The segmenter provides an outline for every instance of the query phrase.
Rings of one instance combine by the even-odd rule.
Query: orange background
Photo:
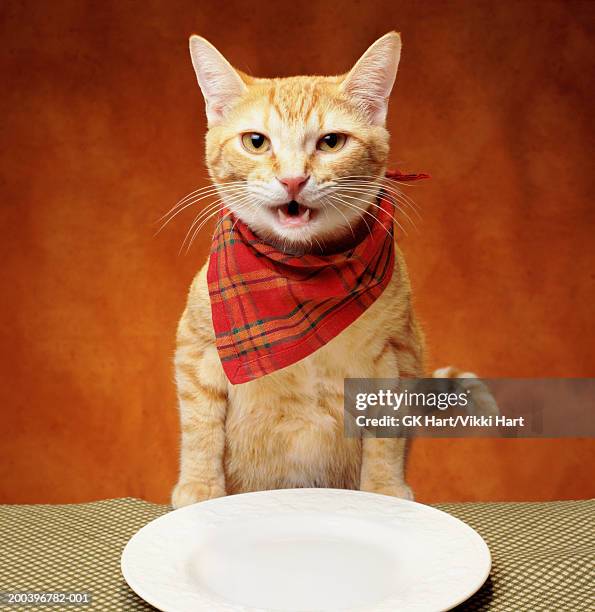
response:
[[[374,39],[392,28],[403,32],[404,49],[389,119],[394,165],[413,171],[429,171],[434,178],[407,191],[422,209],[423,221],[400,240],[408,261],[419,314],[428,335],[431,367],[452,363],[487,376],[595,376],[593,321],[594,280],[593,98],[595,4],[571,2],[269,2],[74,2],[3,2],[1,6],[1,234],[3,299],[1,304],[2,438],[0,454],[0,502],[71,502],[132,495],[163,503],[176,479],[178,426],[172,367],[175,328],[191,278],[206,257],[210,231],[203,232],[187,257],[177,253],[195,210],[181,216],[156,238],[155,222],[179,197],[207,183],[203,161],[204,110],[187,50],[187,35],[197,31],[212,40],[239,68],[259,76],[344,72]],[[410,454],[409,477],[421,501],[580,498],[595,495],[593,440],[417,440]]]

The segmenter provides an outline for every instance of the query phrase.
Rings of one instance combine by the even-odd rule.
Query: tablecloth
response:
[[[577,612],[595,609],[594,577],[595,543],[595,500],[538,503],[464,503],[438,504],[434,506],[463,520],[479,532],[490,547],[493,559],[492,572],[481,590],[465,603],[455,609],[459,612],[499,611],[508,612]],[[0,505],[0,591],[83,591],[91,594],[91,604],[74,607],[68,606],[68,610],[129,611],[154,610],[129,589],[120,573],[120,555],[128,539],[143,525],[169,511],[171,507],[129,498],[64,505]],[[0,605],[2,610],[65,610],[65,605],[13,605]]]

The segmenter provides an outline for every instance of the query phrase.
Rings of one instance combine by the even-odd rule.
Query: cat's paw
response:
[[[413,490],[405,483],[385,484],[383,485],[362,483],[360,490],[363,491],[385,495],[391,496],[412,501],[414,500]]]
[[[448,366],[434,371],[432,375],[435,378],[453,378],[458,380],[458,384],[469,394],[471,400],[467,408],[468,413],[483,416],[499,415],[499,408],[493,396],[486,385],[473,372],[463,372],[452,366]]]
[[[171,504],[175,509],[202,501],[219,497],[225,496],[226,492],[224,486],[217,484],[208,484],[197,481],[179,481],[173,489],[171,500]]]

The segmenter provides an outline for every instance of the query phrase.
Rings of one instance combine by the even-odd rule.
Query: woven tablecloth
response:
[[[477,530],[489,545],[494,560],[491,574],[481,590],[455,610],[462,612],[490,610],[512,612],[577,612],[595,609],[594,575],[595,545],[595,500],[539,503],[488,503],[438,504],[434,506],[463,520]],[[120,573],[120,556],[126,542],[140,527],[170,510],[169,506],[155,504],[136,499],[115,499],[82,504],[62,505],[0,505],[0,591],[85,591],[92,595],[91,605],[68,607],[70,611],[81,610],[120,611],[155,610],[129,590]],[[46,605],[40,606],[0,606],[12,610],[65,610],[64,605]]]

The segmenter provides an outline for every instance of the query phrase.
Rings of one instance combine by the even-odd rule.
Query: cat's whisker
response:
[[[390,193],[397,199],[405,206],[409,208],[418,218],[420,221],[422,218],[418,206],[413,199],[412,199],[399,189],[393,186],[386,185],[382,186],[382,193]]]
[[[188,245],[186,249],[185,255],[186,253],[187,255],[189,251],[195,236],[194,234],[192,238],[192,239]],[[229,211],[223,215],[220,221],[220,222],[224,220],[224,219],[232,214],[232,211]],[[180,254],[183,249],[183,244],[182,246],[178,254]]]
[[[245,203],[246,205],[237,207],[237,204],[233,203],[235,208],[236,206],[238,211],[247,208],[254,210],[256,206],[253,200],[251,199]],[[233,233],[236,226],[240,220],[242,219],[238,216],[232,226],[230,232]],[[213,233],[215,233],[223,220],[227,215],[224,215],[220,221],[216,225]],[[259,199],[259,203],[263,201]]]
[[[180,255],[184,247],[184,246],[192,233],[195,226],[201,222],[201,219],[209,219],[213,216],[219,213],[220,205],[223,201],[219,200],[212,204],[206,209],[196,215],[187,231],[181,246],[179,253]]]
[[[330,197],[336,201],[346,205],[349,203],[344,202],[340,196],[339,194],[335,194],[328,196]],[[372,231],[370,227],[365,218],[365,217],[362,216],[362,220],[363,220],[368,230],[370,236],[372,235]],[[364,210],[363,210],[358,207],[355,208],[360,212],[368,212]]]
[[[215,209],[210,211],[207,215],[200,218],[196,218],[191,225],[182,244],[182,249],[187,242],[186,254],[188,253],[190,248],[196,237],[202,228],[213,218],[220,214],[220,206]]]
[[[156,221],[157,224],[166,217],[188,201],[194,198],[211,193],[217,193],[218,189],[226,189],[229,187],[238,187],[246,181],[235,181],[232,183],[225,183],[221,186],[213,185],[206,185],[190,193],[181,199]]]
[[[417,185],[410,185],[407,183],[396,183],[394,180],[383,177],[382,180],[375,181],[374,184],[384,191],[389,191],[398,195],[399,198],[405,201],[421,220],[421,216],[419,212],[419,208],[416,202],[398,186],[403,185],[414,187]],[[350,183],[354,186],[358,185],[367,187],[372,184],[368,179],[367,181],[361,182],[354,181]]]
[[[366,208],[356,205],[357,209],[362,212],[368,212],[370,214],[367,210],[367,207],[373,206],[379,209],[382,208],[370,199],[366,199],[343,193],[342,191],[337,191],[334,196],[341,198],[341,196],[348,198],[351,200],[355,200],[364,204],[365,204]],[[394,215],[391,215],[392,218],[397,224],[398,222]],[[372,215],[375,219],[377,218],[373,215]]]
[[[219,210],[215,210],[202,220],[198,225],[194,231],[186,249],[187,254],[194,240],[200,231],[206,224],[209,220],[218,214]],[[246,194],[233,202],[233,207],[235,211],[243,210],[249,204],[251,199],[253,196],[250,194]],[[187,235],[192,231],[192,227],[196,224],[197,221],[195,221],[189,230]],[[226,213],[223,218],[227,216]]]
[[[196,223],[200,222],[203,217],[218,211],[220,207],[224,204],[224,200],[221,198],[219,198],[213,202],[209,203],[207,206],[197,213],[192,222],[190,229],[192,229]]]
[[[419,232],[419,228],[413,218],[409,215],[405,209],[400,206],[400,202],[395,200],[395,197],[389,194],[386,194],[385,197],[392,202],[395,207],[396,211],[404,216],[409,222],[416,232]],[[378,206],[375,203],[374,206]],[[395,217],[395,221],[398,222]]]
[[[183,204],[190,199],[200,195],[204,195],[211,192],[215,192],[219,189],[224,189],[228,187],[233,187],[245,184],[244,179],[239,181],[234,181],[217,185],[209,184],[190,193],[180,200],[167,212],[159,218],[156,222],[160,221],[171,213],[179,206]]]
[[[313,237],[313,238],[316,242],[320,250],[321,254],[325,253],[324,252],[324,248],[320,241],[314,236]]]
[[[217,209],[212,211],[205,217],[199,223],[198,219],[193,222],[188,231],[180,248],[180,253],[184,248],[184,246],[187,242],[186,251],[185,249],[186,254],[189,252],[190,248],[196,237],[204,225],[213,218],[220,214],[220,210]],[[230,212],[223,215],[231,214],[231,210]]]
[[[372,236],[372,231],[365,217],[362,217],[362,219],[364,222],[368,230],[370,236]]]
[[[371,213],[364,211],[373,218],[376,223],[381,226],[384,231],[392,238],[393,234]],[[354,204],[348,202],[344,202],[344,205],[353,209],[361,212],[361,208]],[[401,225],[392,216],[392,220],[406,235],[407,233]]]
[[[233,214],[233,212],[231,211],[226,212],[217,223],[213,231],[213,235],[216,232],[219,226],[225,219]],[[237,222],[237,219],[233,226],[232,225],[232,232]]]
[[[198,203],[205,199],[213,197],[218,198],[213,202],[207,204],[206,208],[201,209],[204,211],[216,203],[221,201],[222,197],[220,194],[213,193],[208,196],[202,197],[190,202],[178,211],[165,221],[155,234],[156,235],[160,233],[173,219],[185,209]]]
[[[391,216],[391,217],[397,226],[403,231],[405,235],[408,235],[407,232],[404,227],[394,215]],[[371,203],[371,207],[372,206],[379,209],[380,210],[382,210],[382,207],[375,203]],[[411,219],[408,215],[406,215],[410,222],[411,222],[415,230],[417,231],[417,228]],[[393,202],[397,211],[399,211],[405,214],[407,214],[401,209]]]
[[[414,228],[417,232],[418,229],[413,219],[409,216],[407,212],[399,206],[397,202],[394,201],[394,196],[388,194],[384,194],[395,206],[396,210],[404,215]],[[376,203],[349,195],[345,194],[341,191],[342,195],[344,195],[353,199],[357,199],[363,202],[366,202],[375,207],[380,209],[381,207]],[[398,224],[397,219],[393,216],[394,221]]]
[[[332,202],[329,200],[324,200],[326,201],[336,210],[342,215],[351,231],[353,238],[355,238],[355,233],[351,224],[344,213]]]
[[[257,202],[252,201],[248,202],[248,208],[250,208],[254,210],[260,205],[264,203],[265,201],[259,198]],[[238,217],[233,225],[231,229],[233,233],[234,229],[240,220],[240,217]],[[218,224],[215,229],[216,232],[216,230],[219,224]]]
[[[197,224],[201,224],[199,228],[203,226],[203,220],[206,224],[207,221],[218,213],[221,206],[227,204],[222,196],[214,202],[210,204],[197,215],[190,226],[183,244],[185,243],[193,229]]]
[[[170,218],[162,224],[162,226],[155,232],[154,237],[158,235],[178,214],[182,212],[183,209],[181,209]],[[209,203],[202,209],[201,214],[208,210],[214,206],[219,204],[222,201],[220,197],[214,202]],[[194,204],[198,203],[198,201],[188,204],[185,208]],[[215,193],[214,195],[210,197],[214,197]]]
[[[393,185],[381,185],[379,184],[372,187],[370,183],[349,183],[348,188],[341,185],[340,190],[355,189],[362,189],[370,193],[383,191],[384,193],[390,192],[401,201],[404,205],[409,207],[421,221],[421,216],[419,212],[417,204],[408,196],[396,187]]]
[[[371,181],[384,182],[394,184],[402,184],[410,186],[416,186],[416,185],[397,179],[381,175],[344,175],[333,180],[338,181],[357,179],[361,179]]]
[[[381,226],[387,233],[387,234],[391,235],[384,225],[379,221],[377,217],[368,211],[355,204],[346,201],[339,197],[340,196],[329,196],[345,206],[360,213],[366,214],[372,217],[373,221]],[[405,231],[394,217],[391,217],[392,220],[406,233]],[[361,219],[364,219],[363,215]]]
[[[154,222],[158,223],[168,216],[169,214],[173,212],[179,207],[183,205],[188,200],[201,195],[204,195],[211,191],[215,191],[214,186],[210,185],[203,188],[194,191],[188,194],[180,200],[172,207],[165,213]]]
[[[163,224],[156,233],[155,236],[162,231],[164,227],[172,221],[174,217],[187,208],[206,198],[231,194],[240,193],[244,191],[244,187],[236,186],[225,190],[221,193],[217,190],[197,196],[188,201],[176,211],[174,213],[175,207],[163,216],[166,217],[170,214],[172,215]]]
[[[407,183],[401,182],[397,182],[393,179],[385,177],[375,177],[363,175],[349,175],[351,176],[341,177],[335,180],[335,184],[342,184],[344,182],[350,185],[357,186],[355,185],[368,187],[374,185],[386,190],[393,191],[397,193],[404,199],[408,201],[411,207],[421,219],[417,210],[417,204],[398,187],[398,185],[417,186]]]
[[[407,212],[406,208],[410,209],[412,213],[416,216],[418,220],[422,219],[417,209],[413,207],[405,201],[397,194],[392,192],[384,191],[382,195],[394,204],[398,212],[404,215],[411,224],[411,225],[417,229],[415,221]],[[376,192],[374,190],[370,190],[363,188],[344,188],[344,187],[339,190],[342,193],[348,192],[358,194],[364,196],[374,196]]]

